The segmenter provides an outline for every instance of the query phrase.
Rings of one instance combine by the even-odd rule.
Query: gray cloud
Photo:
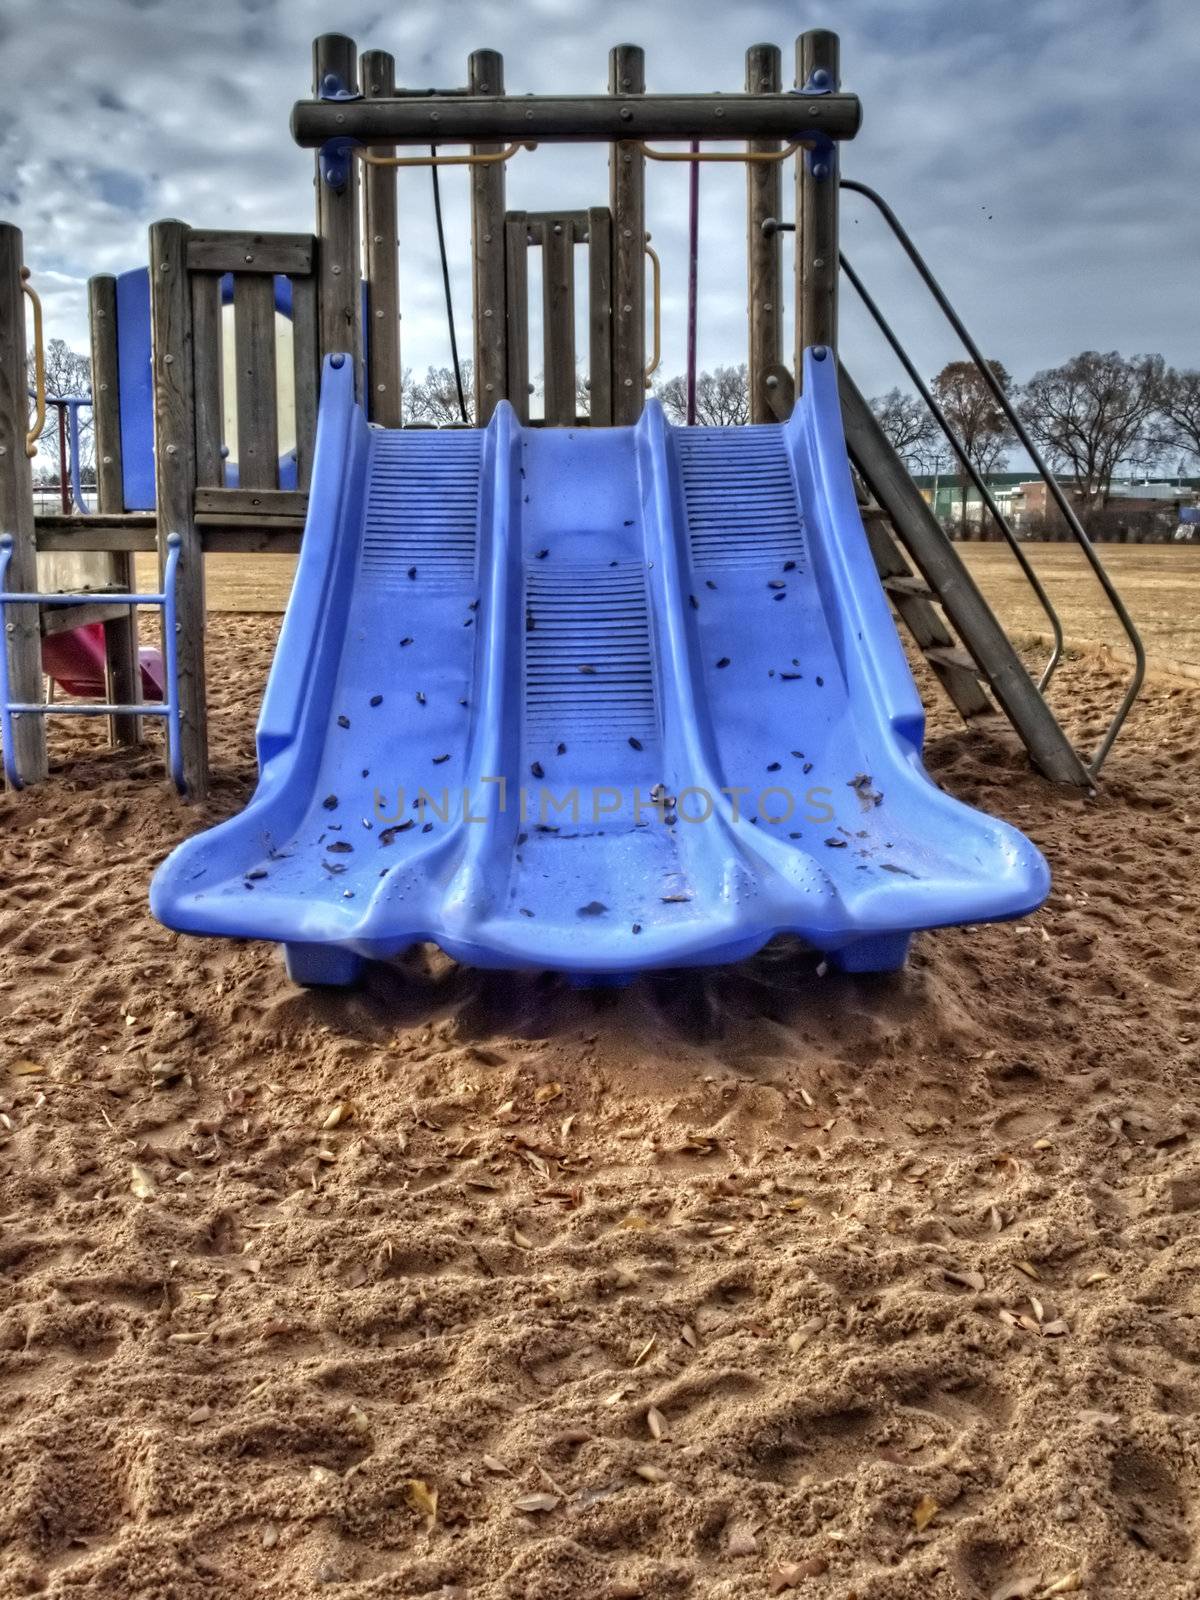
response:
[[[845,83],[864,97],[864,131],[845,154],[845,169],[889,196],[984,345],[1020,376],[1087,346],[1161,350],[1172,361],[1200,365],[1200,333],[1194,312],[1200,221],[1191,202],[1200,149],[1194,85],[1200,80],[1200,23],[1191,0],[1039,0],[999,7],[948,0],[812,0],[802,22],[841,31]],[[312,225],[312,157],[291,145],[286,126],[291,102],[308,91],[311,36],[332,25],[396,56],[398,78],[414,86],[462,84],[468,50],[486,44],[504,51],[509,90],[603,90],[610,44],[628,37],[645,45],[651,89],[739,90],[747,44],[775,38],[789,65],[798,9],[777,0],[583,3],[579,0],[451,0],[400,9],[352,1],[333,10],[310,0],[0,0],[8,73],[1,137],[6,215],[25,229],[27,258],[45,286],[50,330],[86,346],[85,283],[90,272],[121,270],[145,259],[145,229],[156,216],[179,215],[198,225],[305,229]],[[707,364],[742,359],[745,341],[744,180],[739,169],[705,168],[702,175],[701,358]],[[405,363],[419,369],[448,359],[427,173],[400,174]],[[846,199],[844,245],[928,372],[958,353],[864,202]],[[669,165],[648,172],[649,225],[664,262],[665,369],[682,367],[686,266],[686,174]],[[510,204],[530,210],[602,202],[608,193],[605,152],[569,146],[520,157],[510,167]],[[846,291],[844,351],[866,389],[887,387],[896,377],[890,358]],[[444,174],[444,194],[463,344],[469,311],[467,180],[453,169]]]

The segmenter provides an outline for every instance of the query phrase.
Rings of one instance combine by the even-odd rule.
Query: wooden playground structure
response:
[[[622,44],[610,52],[607,94],[568,96],[508,95],[498,52],[474,51],[464,87],[434,92],[398,88],[393,57],[327,34],[313,44],[313,97],[294,106],[292,136],[316,154],[316,217],[312,234],[212,231],[165,219],[149,229],[155,509],[128,509],[122,466],[122,391],[116,280],[98,275],[89,284],[97,479],[96,509],[88,514],[34,515],[29,444],[24,300],[31,293],[19,230],[0,223],[0,533],[11,535],[0,583],[7,655],[8,776],[30,784],[47,775],[45,710],[109,716],[115,744],[140,743],[146,714],[166,717],[177,783],[192,799],[208,788],[204,554],[296,552],[304,529],[322,362],[336,352],[349,355],[368,419],[388,427],[402,426],[397,166],[470,166],[475,421],[482,427],[504,399],[529,423],[528,250],[542,250],[544,426],[628,426],[641,415],[648,378],[647,320],[657,347],[658,307],[647,298],[646,161],[733,161],[746,168],[750,421],[767,426],[788,418],[805,348],[838,346],[840,144],[858,130],[860,101],[841,89],[837,36],[817,29],[796,40],[794,89],[783,89],[782,51],[766,43],[747,50],[745,92],[720,95],[648,95],[642,49]],[[840,380],[848,446],[863,489],[864,517],[880,577],[898,615],[964,719],[1006,715],[1047,777],[1085,787],[1094,779],[1139,688],[1143,662],[1136,631],[1057,485],[1053,491],[1134,647],[1135,670],[1096,753],[1073,748],[1043,696],[1061,654],[1062,630],[1010,530],[1006,537],[1051,620],[1054,652],[1035,683],[846,372]],[[506,164],[551,141],[600,141],[610,146],[608,205],[533,214],[506,209]],[[49,627],[105,626],[108,696],[103,705],[45,707],[40,640]],[[274,283],[290,285],[295,426],[294,487],[281,486]],[[136,604],[162,607],[174,688],[159,709],[140,704]],[[784,362],[782,215],[786,173],[795,186],[795,349]],[[237,411],[236,439],[223,438],[222,281],[232,275]],[[39,553],[88,557],[77,595],[38,593]],[[575,299],[587,293],[589,416],[576,415]],[[133,555],[158,552],[161,590],[135,595]],[[574,245],[587,243],[586,288],[575,283]],[[897,235],[937,296],[942,294],[901,229]]]

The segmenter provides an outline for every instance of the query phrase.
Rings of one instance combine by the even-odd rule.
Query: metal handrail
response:
[[[1039,692],[1046,690],[1061,660],[1064,644],[1062,624],[1057,612],[1008,521],[936,398],[925,382],[881,310],[844,254],[839,252],[840,266],[904,368],[909,378],[937,423],[998,527],[1038,600],[1050,624],[1052,632],[1052,648],[1050,656],[1038,680]]]
[[[136,715],[165,718],[169,769],[178,793],[187,793],[183,765],[179,687],[176,589],[182,546],[181,535],[170,532],[160,592],[102,593],[103,600],[109,605],[151,605],[161,607],[164,672],[164,701],[126,705],[109,703],[21,702],[12,699],[6,627],[0,626],[0,738],[4,776],[15,791],[24,787],[15,747],[14,718],[21,716],[69,715],[82,716]],[[9,604],[65,608],[94,602],[101,593],[44,593],[37,591],[9,591],[6,586],[16,544],[12,533],[0,532],[0,623]]]
[[[1042,479],[1103,590],[1134,652],[1134,668],[1120,703],[1088,766],[1089,775],[1097,776],[1136,699],[1145,676],[1146,656],[1142,639],[1124,603],[1068,499],[1034,443],[1011,402],[924,259],[886,201],[872,187],[855,180],[841,178],[840,188],[866,196],[877,208],[963,344],[995,400]]]
[[[661,364],[661,263],[658,254],[650,243],[650,234],[646,233],[644,244],[644,252],[651,262],[652,272],[652,357],[645,369],[644,384],[647,389],[652,388],[652,375]]]

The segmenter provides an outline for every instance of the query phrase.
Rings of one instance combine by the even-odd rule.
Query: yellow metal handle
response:
[[[643,141],[637,141],[637,147],[645,157],[656,161],[757,163],[782,161],[802,148],[811,148],[811,141],[796,140],[777,151],[736,151],[732,152],[710,151],[666,151],[653,149]]]
[[[651,376],[659,366],[661,361],[661,264],[659,256],[650,243],[650,234],[645,237],[644,250],[652,265],[652,277],[653,291],[652,300],[653,314],[652,318],[653,350],[652,358],[645,370],[645,388],[651,388]]]
[[[356,146],[356,152],[367,165],[397,167],[422,167],[460,165],[475,166],[506,162],[522,149],[532,151],[538,147],[532,142],[514,142],[502,150],[453,156],[381,156],[373,153],[365,146]]]
[[[28,281],[30,275],[28,267],[21,267],[22,289],[31,301],[33,312],[35,370],[35,415],[33,427],[27,432],[25,449],[27,457],[32,458],[37,455],[37,442],[45,426],[46,406],[42,308],[39,296]]]

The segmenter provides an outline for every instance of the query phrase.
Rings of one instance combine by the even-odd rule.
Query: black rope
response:
[[[465,425],[469,420],[463,386],[457,343],[451,286],[443,224],[438,169],[437,165],[431,165],[431,172],[437,235],[440,254],[453,367],[461,420]],[[430,148],[431,156],[436,158],[437,148],[432,144]]]

